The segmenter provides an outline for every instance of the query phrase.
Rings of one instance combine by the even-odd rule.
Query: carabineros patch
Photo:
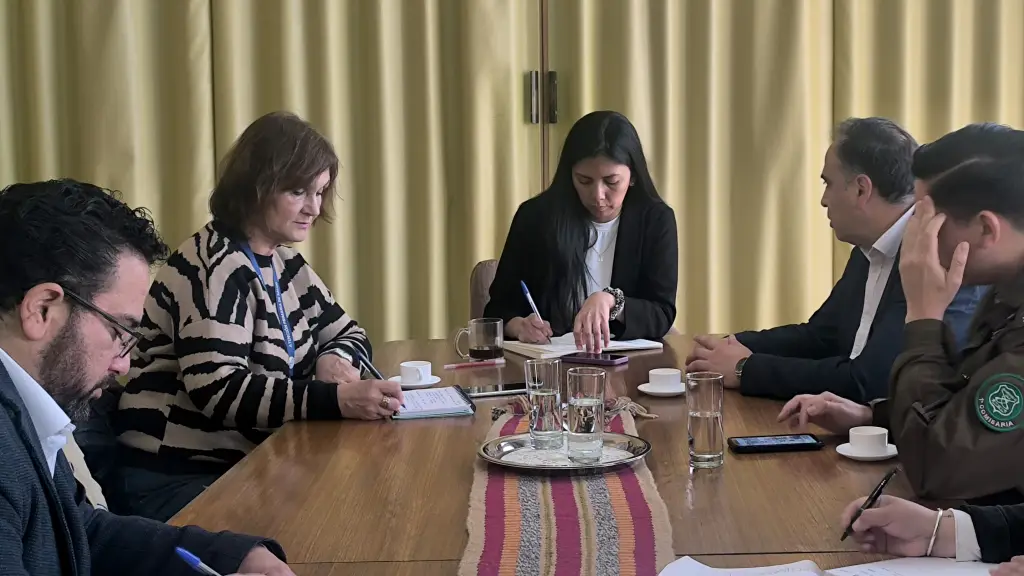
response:
[[[975,404],[977,414],[981,422],[990,429],[999,432],[1006,432],[1018,429],[1022,420],[1021,416],[1024,411],[1024,379],[1020,375],[1003,373],[992,376],[983,382],[976,393]]]

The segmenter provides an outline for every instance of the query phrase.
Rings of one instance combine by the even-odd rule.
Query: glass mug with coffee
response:
[[[454,338],[454,345],[456,353],[464,359],[469,359],[475,361],[489,360],[503,357],[503,320],[496,318],[471,319],[466,328],[460,328]],[[465,333],[468,343],[468,352],[464,352],[460,345],[460,340]]]

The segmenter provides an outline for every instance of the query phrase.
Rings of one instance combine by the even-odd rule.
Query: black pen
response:
[[[896,474],[901,467],[897,466],[884,477],[857,511],[851,519],[840,540],[843,541],[853,533],[853,525],[865,510],[873,507],[881,495],[885,486]]]

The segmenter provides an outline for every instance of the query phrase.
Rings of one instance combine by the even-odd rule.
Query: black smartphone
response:
[[[482,398],[500,396],[508,396],[520,394],[525,394],[527,390],[525,381],[516,383],[511,383],[488,386],[470,387],[461,387],[469,398]]]
[[[628,362],[628,356],[605,353],[597,353],[577,352],[561,357],[562,361],[566,363],[613,366],[623,364]]]
[[[737,454],[754,453],[762,453],[785,452],[817,450],[825,446],[814,434],[790,434],[788,435],[777,435],[732,437],[727,440],[730,450]]]

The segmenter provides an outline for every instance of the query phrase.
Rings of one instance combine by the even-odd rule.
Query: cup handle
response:
[[[469,356],[468,352],[463,352],[460,347],[459,343],[461,338],[464,334],[468,336],[469,332],[468,328],[460,328],[454,337],[453,343],[455,351],[461,358],[465,359],[469,359]]]

